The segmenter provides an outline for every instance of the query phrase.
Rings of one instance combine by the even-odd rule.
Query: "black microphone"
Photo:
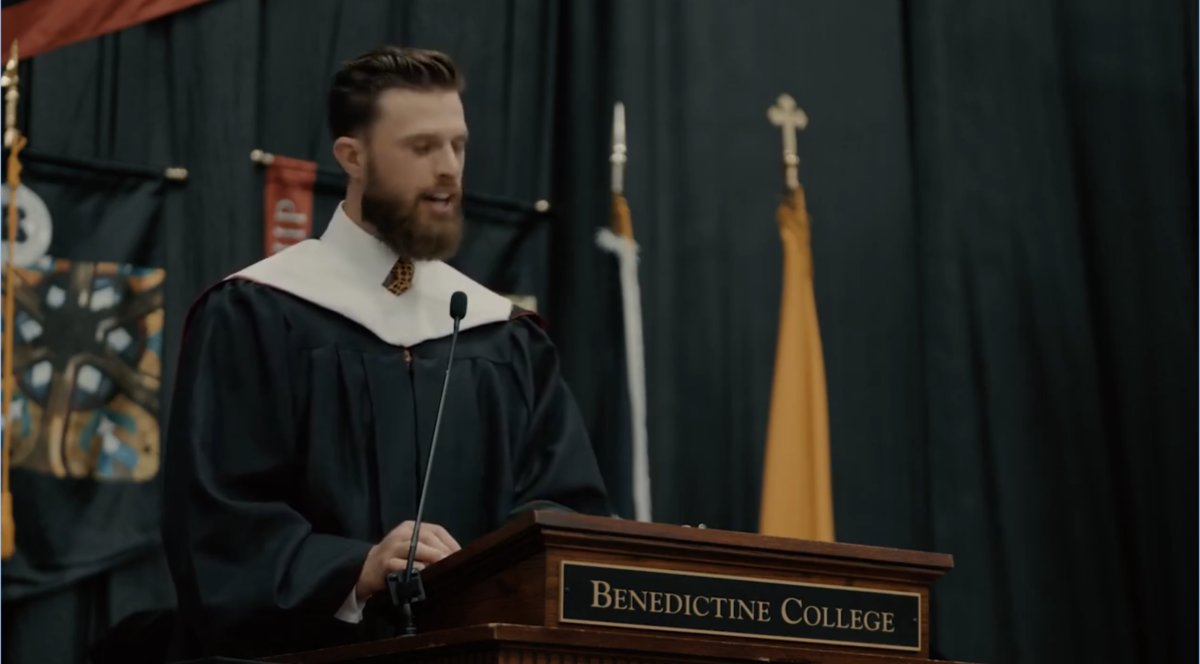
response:
[[[429,455],[423,481],[407,559],[407,564],[402,577],[397,573],[388,574],[387,581],[393,604],[402,609],[404,622],[403,629],[403,636],[411,636],[416,634],[411,605],[425,599],[425,595],[419,572],[415,570],[415,558],[435,453],[439,436],[440,428],[460,324],[467,312],[467,297],[464,292],[455,291],[450,300],[449,312],[454,322],[450,348],[446,365],[445,375],[434,425]]]

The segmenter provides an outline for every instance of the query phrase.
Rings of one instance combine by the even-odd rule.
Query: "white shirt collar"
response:
[[[337,207],[325,231],[320,237],[321,244],[352,260],[363,272],[377,276],[377,283],[381,286],[400,256],[386,244],[351,219],[344,211],[344,201]]]

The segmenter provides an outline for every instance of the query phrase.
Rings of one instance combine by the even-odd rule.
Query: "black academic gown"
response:
[[[386,592],[369,600],[362,624],[349,624],[334,617],[354,587],[370,547],[396,526],[415,516],[451,339],[441,338],[406,349],[390,346],[354,322],[284,292],[247,281],[231,279],[210,290],[193,309],[184,338],[164,458],[165,492],[163,535],[178,594],[183,656],[225,655],[247,657],[291,652],[391,636],[393,621],[385,613]],[[504,524],[511,512],[534,501],[549,501],[581,513],[611,514],[599,471],[578,411],[560,373],[555,349],[532,315],[514,315],[513,319],[470,329],[460,333],[426,507],[425,521],[443,525],[463,546]]]

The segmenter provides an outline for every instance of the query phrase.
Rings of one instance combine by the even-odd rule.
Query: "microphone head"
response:
[[[460,320],[464,318],[466,314],[468,301],[467,296],[463,291],[455,291],[451,297],[449,311],[452,318],[456,320]]]

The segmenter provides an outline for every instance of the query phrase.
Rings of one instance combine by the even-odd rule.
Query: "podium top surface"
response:
[[[821,542],[714,529],[632,521],[557,511],[531,511],[520,515],[501,528],[466,546],[462,550],[430,567],[423,575],[429,582],[454,573],[462,566],[490,552],[515,548],[524,541],[541,546],[565,546],[672,555],[685,551],[693,555],[718,556],[722,559],[739,556],[805,559],[899,568],[940,577],[953,568],[953,556],[946,554],[831,542]]]

